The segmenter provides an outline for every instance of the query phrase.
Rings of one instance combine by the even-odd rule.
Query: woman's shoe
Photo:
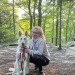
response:
[[[43,72],[42,71],[38,71],[37,74],[38,75],[43,75]]]
[[[35,65],[35,67],[34,71],[37,72],[39,70],[38,66]]]

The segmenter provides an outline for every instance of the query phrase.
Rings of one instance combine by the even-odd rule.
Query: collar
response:
[[[39,38],[33,39],[32,37],[33,42],[36,43],[37,42]]]

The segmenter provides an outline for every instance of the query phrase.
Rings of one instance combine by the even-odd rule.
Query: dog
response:
[[[29,57],[28,53],[25,52],[25,51],[27,48],[27,38],[28,34],[27,30],[23,36],[20,30],[19,33],[19,37],[17,50],[16,55],[16,60],[14,66],[15,69],[12,75],[21,75],[22,72],[22,75],[25,75],[29,73]]]

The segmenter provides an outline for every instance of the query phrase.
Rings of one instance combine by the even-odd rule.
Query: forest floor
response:
[[[50,55],[50,61],[49,65],[48,65],[44,67],[43,66],[43,71],[45,74],[46,75],[75,75],[75,47],[62,47],[62,50],[57,50],[57,47],[55,46],[50,47],[50,44],[47,44],[47,47],[49,51]],[[14,67],[12,66],[15,64],[13,64],[15,60],[16,49],[15,45],[14,47],[8,46],[10,47],[0,48],[0,75],[7,75],[5,73],[11,72],[10,71],[10,69]],[[34,71],[33,72],[34,66],[31,62],[29,67],[30,69],[30,75],[36,75]]]

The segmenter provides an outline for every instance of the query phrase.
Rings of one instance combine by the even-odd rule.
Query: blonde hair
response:
[[[35,29],[37,29],[40,36],[44,41],[46,40],[45,37],[43,29],[39,26],[34,26],[36,27],[32,28],[32,30]]]

